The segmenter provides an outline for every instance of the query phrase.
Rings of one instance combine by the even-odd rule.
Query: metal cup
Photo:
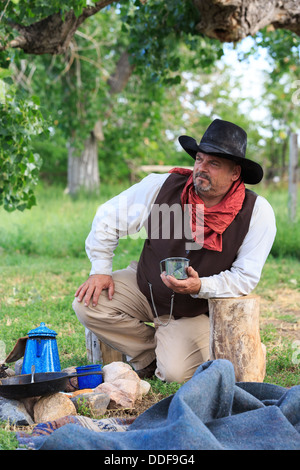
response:
[[[175,277],[175,278],[179,280],[183,280],[188,278],[187,269],[189,266],[189,259],[181,257],[171,257],[160,261],[160,267],[161,273],[166,272],[167,275],[171,275]]]

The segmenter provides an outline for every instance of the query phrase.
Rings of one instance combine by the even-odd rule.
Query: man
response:
[[[73,306],[79,320],[102,341],[125,354],[141,378],[150,377],[154,374],[164,381],[184,382],[190,378],[198,366],[209,359],[209,334],[208,297],[235,297],[249,294],[259,281],[262,269],[274,241],[276,230],[273,210],[265,199],[246,189],[244,183],[258,184],[264,175],[260,165],[246,158],[247,135],[244,130],[232,123],[216,119],[209,126],[199,144],[192,137],[180,136],[179,141],[184,150],[195,160],[193,172],[182,169],[175,169],[167,175],[152,174],[102,206],[94,219],[92,229],[86,241],[86,250],[92,264],[91,276],[76,291]],[[120,237],[137,232],[146,226],[147,237],[138,263],[134,262],[127,268],[112,273],[112,256]],[[188,257],[190,265],[187,270],[188,279],[180,280],[160,272],[160,261],[166,257]],[[155,328],[148,325],[154,322]]]

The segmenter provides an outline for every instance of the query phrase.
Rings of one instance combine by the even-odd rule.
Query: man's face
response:
[[[193,173],[193,179],[196,192],[202,197],[223,197],[227,193],[234,181],[235,181],[239,178],[241,171],[241,167],[230,160],[198,152],[196,156]]]

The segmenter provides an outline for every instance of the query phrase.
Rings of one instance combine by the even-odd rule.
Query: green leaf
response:
[[[32,189],[37,183],[41,160],[38,154],[32,152],[32,136],[40,133],[45,123],[37,105],[39,101],[37,97],[26,100],[13,85],[7,86],[7,92],[5,98],[5,105],[0,105],[0,170],[0,204],[3,204],[5,210],[9,211],[30,209],[35,203]]]
[[[0,67],[0,80],[5,79],[3,78],[11,77],[12,75],[12,71],[9,69],[5,69]]]

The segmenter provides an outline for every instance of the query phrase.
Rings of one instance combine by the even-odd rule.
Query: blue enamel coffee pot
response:
[[[54,331],[46,327],[43,321],[38,328],[29,331],[26,345],[21,374],[30,374],[32,365],[35,365],[35,373],[46,372],[57,372],[61,370],[56,338],[57,333]]]

